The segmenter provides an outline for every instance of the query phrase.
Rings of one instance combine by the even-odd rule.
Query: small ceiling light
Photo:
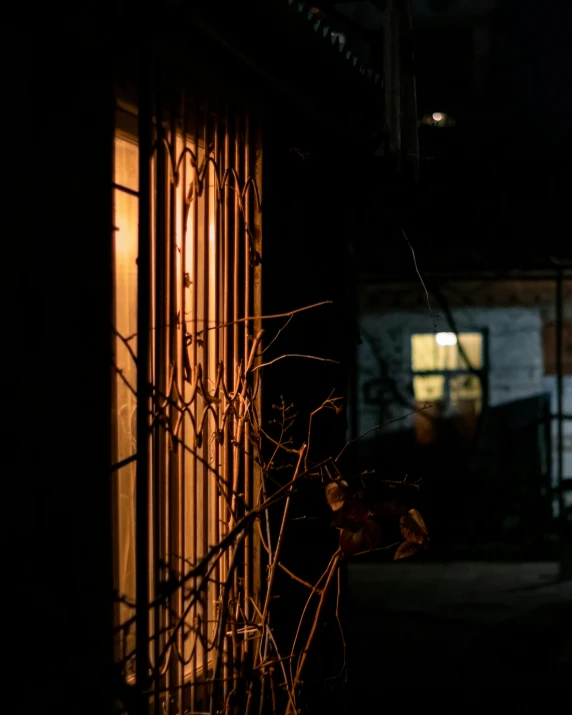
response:
[[[444,112],[434,112],[431,114],[427,114],[422,117],[421,122],[423,124],[435,127],[441,128],[453,126],[456,124],[455,120],[449,115]]]
[[[437,344],[443,346],[453,346],[457,345],[457,338],[455,333],[449,332],[440,332],[435,335]]]

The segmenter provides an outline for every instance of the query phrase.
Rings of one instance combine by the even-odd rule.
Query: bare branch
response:
[[[339,361],[327,358],[309,355],[299,354],[285,354],[265,363],[256,366],[251,370],[258,370],[262,368],[266,367],[279,361],[288,358],[303,358],[322,362],[326,362],[335,364],[339,364]]]
[[[336,463],[349,445],[388,425],[405,419],[410,416],[434,407],[432,403],[425,402],[423,406],[401,416],[375,426],[364,433],[347,442],[335,459]]]
[[[401,226],[401,231],[411,251],[414,263],[415,269],[425,292],[428,308],[433,322],[434,332],[437,332],[437,325],[435,317],[431,307],[429,293],[426,286],[418,267],[415,252],[403,228]]]

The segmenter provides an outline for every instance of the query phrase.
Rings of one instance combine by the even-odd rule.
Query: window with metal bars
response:
[[[115,546],[116,582],[120,600],[117,606],[117,658],[129,676],[149,672],[158,691],[180,693],[185,682],[198,682],[218,657],[222,664],[221,680],[232,681],[233,662],[240,658],[235,639],[215,637],[222,589],[236,608],[235,631],[254,606],[259,585],[253,537],[246,535],[236,550],[223,553],[204,574],[187,580],[184,586],[171,592],[168,587],[195,566],[228,533],[252,503],[258,477],[248,435],[253,415],[258,415],[260,396],[259,373],[247,373],[246,365],[256,360],[254,335],[260,330],[261,156],[258,127],[242,108],[221,103],[211,104],[181,92],[176,105],[179,111],[166,113],[156,106],[151,119],[152,146],[146,152],[137,139],[138,110],[118,101],[114,155],[114,331],[115,335],[113,428],[117,469],[115,487]],[[148,395],[137,394],[140,322],[136,311],[142,300],[148,304]],[[149,283],[139,279],[139,232],[143,211],[150,221]],[[146,190],[139,184],[143,161],[150,174]],[[137,457],[145,450],[144,470]],[[146,444],[137,444],[140,434],[146,434]],[[239,648],[249,648],[246,636]],[[149,616],[141,620],[142,608]]]

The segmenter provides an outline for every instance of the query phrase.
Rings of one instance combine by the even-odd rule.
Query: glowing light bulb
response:
[[[455,333],[449,332],[438,332],[435,337],[437,344],[443,346],[455,346],[457,343],[457,338]]]
[[[444,119],[445,115],[443,113],[439,112],[436,112],[432,114],[432,119],[436,122],[440,122]]]

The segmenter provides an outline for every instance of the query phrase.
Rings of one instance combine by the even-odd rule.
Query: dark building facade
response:
[[[251,412],[264,417],[281,394],[307,416],[333,389],[343,396],[353,358],[352,273],[348,232],[363,200],[355,176],[367,176],[372,153],[389,144],[380,59],[353,25],[346,27],[338,13],[287,1],[219,9],[208,3],[162,2],[145,9],[124,2],[58,15],[50,33],[36,33],[14,20],[6,57],[37,57],[33,76],[21,63],[14,67],[8,90],[30,141],[12,154],[18,180],[38,170],[43,213],[19,191],[13,204],[27,220],[17,247],[18,265],[27,264],[18,283],[35,296],[33,324],[42,323],[44,391],[41,438],[31,446],[26,431],[18,431],[19,448],[34,456],[17,502],[24,504],[33,490],[35,528],[21,541],[39,555],[37,568],[24,567],[19,582],[28,598],[40,581],[42,594],[23,609],[36,619],[47,656],[41,700],[62,710],[147,712],[150,706],[177,713],[220,707],[199,684],[213,669],[219,677],[221,702],[233,707],[234,664],[251,662],[254,645],[246,634],[230,640],[212,625],[220,601],[237,603],[246,624],[260,605],[265,587],[260,542],[245,538],[235,550],[235,562],[220,560],[200,599],[193,600],[202,571],[192,578],[190,593],[169,591],[169,583],[185,574],[181,562],[196,565],[240,520],[257,499],[262,479],[254,454]],[[293,536],[312,544],[299,560],[310,575],[331,544],[333,534]],[[268,346],[275,331],[260,316],[289,316],[294,309],[329,301],[294,317],[282,345]],[[344,421],[318,426],[313,447],[317,456],[345,437]],[[15,389],[15,412],[23,425],[38,396],[26,378]],[[26,356],[36,351],[37,328],[21,331],[30,307],[14,309]],[[284,353],[326,358],[288,369],[281,357]]]

